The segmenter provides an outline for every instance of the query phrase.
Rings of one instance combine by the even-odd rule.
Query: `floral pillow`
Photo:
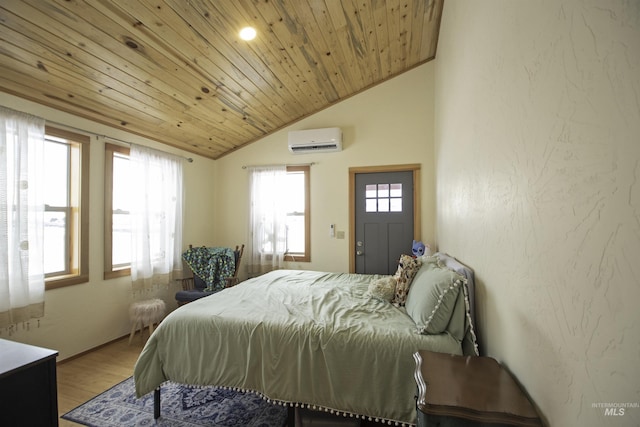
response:
[[[419,261],[411,256],[407,255],[401,255],[396,273],[393,278],[397,281],[395,289],[395,294],[391,302],[396,306],[401,307],[405,305],[410,286],[412,281],[420,267]]]

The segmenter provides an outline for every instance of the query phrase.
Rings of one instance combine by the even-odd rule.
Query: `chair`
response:
[[[183,254],[183,258],[187,263],[192,271],[193,277],[178,279],[181,282],[183,290],[176,293],[175,297],[178,304],[180,306],[217,292],[223,289],[234,286],[239,282],[238,273],[244,249],[244,244],[240,246],[236,246],[233,252],[234,264],[232,275],[225,276],[218,278],[222,281],[222,286],[212,287],[210,282],[209,284],[195,271],[200,267],[206,267],[207,270],[212,271],[216,270],[220,261],[215,255],[209,253],[215,248],[194,248],[190,245],[188,251]],[[200,266],[195,266],[187,260],[189,254],[194,255],[191,251],[200,251],[199,258]],[[209,254],[212,257],[207,258]]]

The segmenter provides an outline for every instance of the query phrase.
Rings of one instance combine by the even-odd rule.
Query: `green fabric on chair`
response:
[[[218,292],[237,283],[237,278],[238,268],[243,251],[244,245],[240,247],[236,246],[235,251],[229,248],[223,247],[190,247],[183,255],[183,259],[187,264],[193,273],[193,277],[182,279],[183,290],[176,293],[175,297],[179,306],[201,298]]]

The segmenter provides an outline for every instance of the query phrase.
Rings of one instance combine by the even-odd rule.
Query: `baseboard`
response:
[[[85,355],[94,351],[102,348],[112,344],[120,340],[124,339],[128,339],[129,333],[118,338],[116,338],[105,343],[89,349],[69,357],[57,362],[56,365],[60,365]]]

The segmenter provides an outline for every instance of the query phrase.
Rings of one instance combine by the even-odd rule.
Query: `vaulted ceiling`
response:
[[[207,157],[215,159],[364,90],[435,58],[443,0],[63,0],[3,0],[0,4],[0,90],[26,99]],[[257,29],[257,37],[251,41],[240,40],[238,33],[245,25]]]

